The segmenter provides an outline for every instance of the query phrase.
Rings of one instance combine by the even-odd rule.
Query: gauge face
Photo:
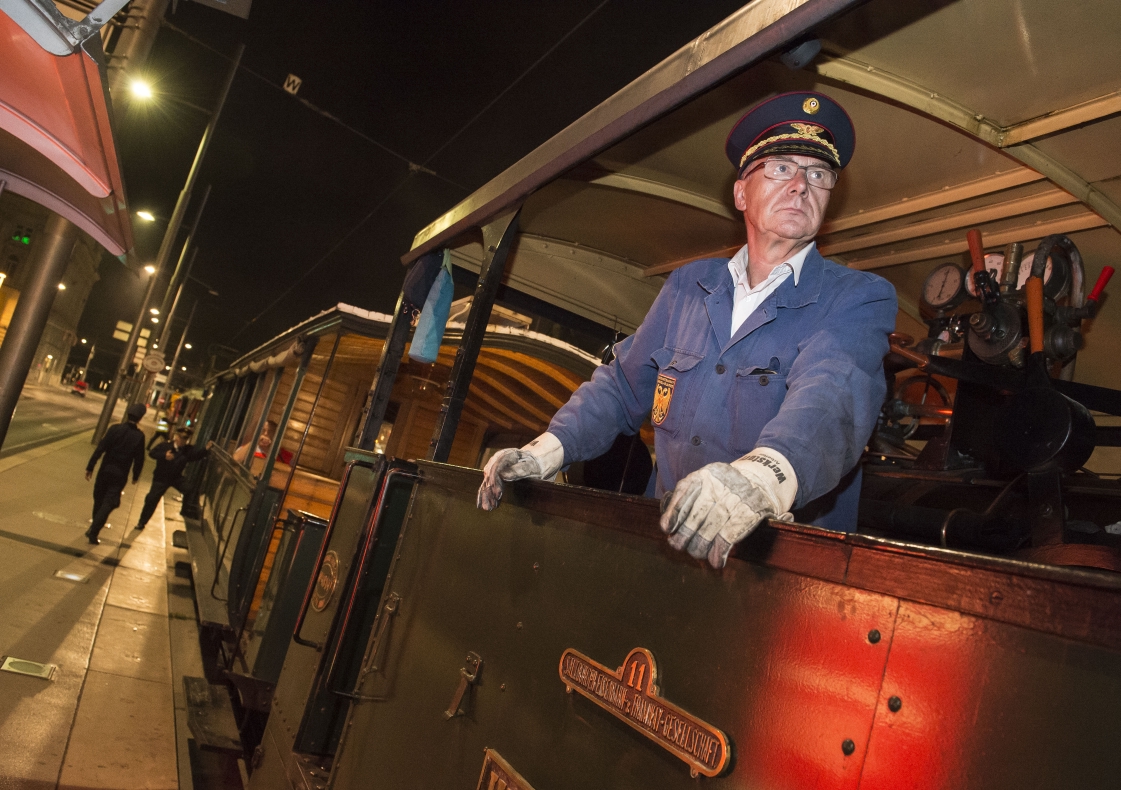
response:
[[[1021,262],[1016,286],[1017,290],[1022,289],[1030,276],[1035,253],[1031,255],[1025,255]],[[1043,279],[1045,287],[1051,279],[1053,271],[1052,259],[1049,256],[1046,262]]]
[[[933,270],[924,283],[922,291],[922,298],[930,306],[937,309],[943,309],[952,304],[959,296],[962,290],[964,278],[964,273],[955,263],[947,262]]]
[[[991,274],[994,282],[999,283],[1004,261],[1004,257],[1003,253],[989,253],[984,256],[985,267]],[[977,296],[971,271],[966,275],[965,287],[970,296],[976,297]]]

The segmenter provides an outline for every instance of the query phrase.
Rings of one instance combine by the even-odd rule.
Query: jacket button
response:
[[[701,440],[699,436],[693,436],[691,440],[691,442],[694,446],[698,446],[701,444]]]
[[[760,386],[767,386],[769,383],[769,379],[767,375],[762,375],[759,379]]]
[[[726,369],[723,364],[717,364],[715,367],[715,371],[717,374],[721,374],[725,373]]]

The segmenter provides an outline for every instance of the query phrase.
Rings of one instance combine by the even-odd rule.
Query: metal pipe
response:
[[[65,272],[77,238],[77,227],[65,219],[52,213],[47,220],[42,239],[36,246],[36,257],[29,261],[31,280],[18,299],[9,327],[0,348],[0,447],[2,447],[15,409],[58,291],[58,285]]]

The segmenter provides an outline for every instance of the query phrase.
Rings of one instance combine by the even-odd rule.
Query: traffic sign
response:
[[[153,373],[163,371],[166,365],[165,358],[160,353],[148,353],[143,360],[142,365],[145,370]]]

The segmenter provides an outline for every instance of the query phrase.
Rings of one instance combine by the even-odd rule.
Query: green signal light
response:
[[[30,243],[30,237],[25,235],[26,236],[23,236],[21,240],[24,245],[29,245]]]
[[[31,236],[19,233],[12,236],[12,241],[26,245],[30,245],[30,237]]]

